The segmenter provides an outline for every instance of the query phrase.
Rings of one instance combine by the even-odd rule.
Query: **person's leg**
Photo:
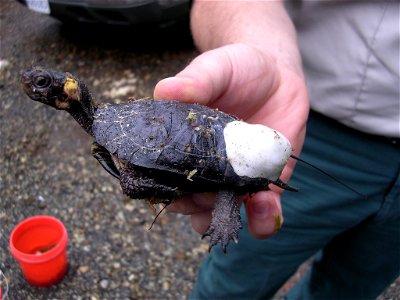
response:
[[[378,211],[381,205],[380,201],[367,201],[299,162],[290,184],[301,189],[299,193],[284,192],[282,199],[282,204],[285,221],[281,231],[275,236],[267,240],[259,241],[252,238],[246,228],[246,222],[239,236],[239,244],[228,247],[228,254],[224,255],[220,249],[216,249],[207,257],[200,270],[191,297],[195,299],[238,298],[259,298],[272,297],[277,290],[296,270],[301,263],[320,249],[337,235],[353,227]],[[362,153],[372,148],[379,154],[385,147],[371,145],[367,137],[358,138],[354,132],[312,113],[302,157],[342,179],[363,193],[373,195],[380,192],[383,181],[378,188],[374,182],[381,179],[379,172],[395,172],[392,165],[388,171],[374,155]],[[379,169],[378,175],[374,170]]]
[[[381,208],[377,213],[356,226],[334,238],[315,258],[313,265],[302,280],[288,294],[286,298],[291,300],[300,299],[350,299],[355,300],[376,299],[382,291],[400,275],[400,172],[397,178],[386,194]]]

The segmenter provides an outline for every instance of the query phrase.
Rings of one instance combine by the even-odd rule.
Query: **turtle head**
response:
[[[93,120],[95,105],[89,92],[86,86],[76,78],[69,73],[52,70],[38,66],[20,73],[20,82],[25,93],[32,99],[60,110],[65,110],[70,113],[87,132],[91,134],[91,127]]]
[[[20,79],[21,84],[25,92],[31,99],[44,103],[57,109],[66,110],[71,109],[75,102],[81,100],[80,82],[70,74],[63,72],[55,71],[42,67],[35,67],[22,73]]]

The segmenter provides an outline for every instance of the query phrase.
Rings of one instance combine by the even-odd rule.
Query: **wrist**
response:
[[[265,55],[269,55],[277,64],[288,68],[303,76],[300,56],[297,44],[296,32],[293,24],[285,9],[283,2],[279,1],[246,2],[238,1],[195,1],[192,8],[191,17],[191,25],[194,41],[199,50],[203,52],[230,44],[244,44],[256,48]]]

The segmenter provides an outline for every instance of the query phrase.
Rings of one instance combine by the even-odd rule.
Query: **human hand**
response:
[[[263,124],[281,132],[289,139],[296,154],[300,152],[304,140],[306,119],[308,115],[309,106],[305,82],[302,75],[298,70],[278,61],[264,49],[243,44],[231,44],[205,52],[192,61],[186,68],[175,76],[160,81],[155,88],[154,99],[172,99],[187,102],[194,102],[213,107],[236,116],[250,123]],[[279,228],[283,220],[280,198],[281,189],[271,186],[269,191],[260,191],[245,199],[245,204],[249,230],[255,238],[266,238],[274,234]],[[215,195],[208,193],[204,194],[193,194],[190,198],[179,199],[168,207],[168,211],[191,215],[193,228],[200,233],[204,233],[210,224]],[[288,180],[294,168],[294,160],[289,160],[280,178],[284,181]]]

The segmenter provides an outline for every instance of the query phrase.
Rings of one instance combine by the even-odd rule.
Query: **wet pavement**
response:
[[[20,89],[18,82],[18,72],[34,65],[42,65],[61,70],[67,70],[85,81],[99,102],[123,102],[129,97],[140,98],[152,96],[154,86],[160,79],[173,75],[183,68],[197,53],[193,47],[186,27],[164,28],[160,32],[152,29],[121,30],[117,31],[102,29],[95,32],[90,28],[78,28],[71,25],[63,25],[52,18],[29,11],[14,1],[0,1],[0,128],[1,132],[0,179],[0,269],[8,280],[8,299],[185,299],[193,284],[198,265],[207,252],[208,245],[191,229],[189,217],[162,214],[152,229],[148,230],[153,220],[152,211],[144,201],[134,201],[124,197],[117,181],[107,174],[90,154],[91,139],[70,116],[29,100]],[[11,230],[18,222],[27,217],[40,214],[47,214],[59,218],[66,225],[69,236],[68,256],[70,269],[62,282],[50,288],[35,288],[26,283],[17,264],[8,252],[8,241]],[[398,281],[387,290],[381,299],[399,299],[399,285]]]

